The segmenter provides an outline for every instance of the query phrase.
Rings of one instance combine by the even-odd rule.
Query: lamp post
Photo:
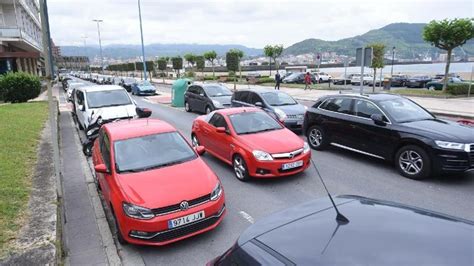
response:
[[[103,73],[104,67],[103,62],[103,58],[101,42],[100,27],[100,23],[104,21],[100,19],[94,19],[93,21],[97,23],[97,27],[99,40],[100,53],[101,63],[101,73]]]
[[[143,67],[144,75],[144,80],[147,80],[147,72],[146,65],[145,52],[144,48],[143,33],[142,25],[141,10],[140,0],[138,0],[139,19],[140,25],[141,40],[142,56]]]
[[[394,45],[392,48],[392,56],[391,69],[390,82],[390,86],[389,86],[391,89],[391,85],[393,74],[393,70],[394,60],[394,56],[396,48]]]
[[[87,35],[83,35],[81,38],[83,39],[84,45],[84,54],[86,58],[88,58],[87,53],[87,48],[86,39],[88,38]],[[85,70],[87,71],[89,67],[87,61],[85,63],[87,64]]]

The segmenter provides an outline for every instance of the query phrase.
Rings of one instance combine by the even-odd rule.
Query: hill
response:
[[[326,41],[318,39],[307,39],[300,42],[296,43],[284,50],[285,54],[299,55],[300,54],[322,52],[335,52],[341,54],[355,56],[355,49],[371,43],[378,42],[384,43],[388,50],[395,45],[397,54],[404,58],[413,58],[426,55],[432,56],[436,54],[439,50],[423,40],[422,35],[423,28],[427,24],[421,23],[393,23],[379,29],[372,30],[364,34],[349,38],[343,39],[336,41]],[[469,55],[474,55],[474,41],[472,40],[463,46],[463,50]],[[465,54],[460,49],[456,49],[455,53],[459,55]]]

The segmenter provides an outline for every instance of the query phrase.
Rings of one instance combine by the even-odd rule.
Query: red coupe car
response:
[[[199,156],[204,151],[204,147],[192,147],[175,128],[163,121],[151,119],[137,119],[106,124],[102,127],[93,149],[93,161],[99,188],[114,216],[117,227],[117,238],[122,243],[127,243],[150,245],[164,245],[208,231],[216,227],[222,220],[226,211],[223,187],[215,174]]]
[[[203,146],[207,152],[233,166],[236,177],[243,182],[253,177],[264,178],[292,175],[303,171],[309,166],[311,154],[309,145],[275,119],[259,108],[229,108],[215,111],[205,116],[200,116],[194,120],[192,131],[192,143],[194,147]]]

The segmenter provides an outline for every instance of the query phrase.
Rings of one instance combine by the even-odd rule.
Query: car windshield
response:
[[[118,90],[96,91],[91,91],[87,92],[87,102],[89,108],[97,108],[115,106],[128,105],[132,103],[126,91],[124,90]]]
[[[148,81],[144,81],[139,85],[144,86],[152,86],[152,84]]]
[[[227,88],[223,86],[211,85],[209,86],[205,86],[204,89],[206,93],[209,97],[214,97],[227,96],[231,96],[232,94],[232,92]]]
[[[387,112],[396,122],[401,123],[417,121],[424,120],[434,119],[434,116],[413,102],[407,99],[403,98],[393,99],[381,101],[379,103],[383,110]]]
[[[251,134],[261,132],[275,130],[283,128],[278,122],[265,112],[261,111],[259,112],[244,112],[236,114],[228,115],[230,120],[236,133],[240,135],[241,134]]]
[[[164,133],[150,135],[123,140],[117,141],[114,143],[116,167],[117,172],[121,173],[126,172],[139,172],[177,164],[197,158],[197,156],[193,150],[180,134],[176,132],[168,132]]]
[[[292,98],[292,97],[287,94],[283,92],[267,92],[265,93],[261,93],[261,95],[265,100],[266,102],[272,106],[294,105],[298,103]]]

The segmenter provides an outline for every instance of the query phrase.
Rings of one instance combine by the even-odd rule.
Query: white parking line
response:
[[[240,211],[239,214],[250,223],[253,224],[254,222],[254,218],[250,215],[247,213],[243,211]]]

